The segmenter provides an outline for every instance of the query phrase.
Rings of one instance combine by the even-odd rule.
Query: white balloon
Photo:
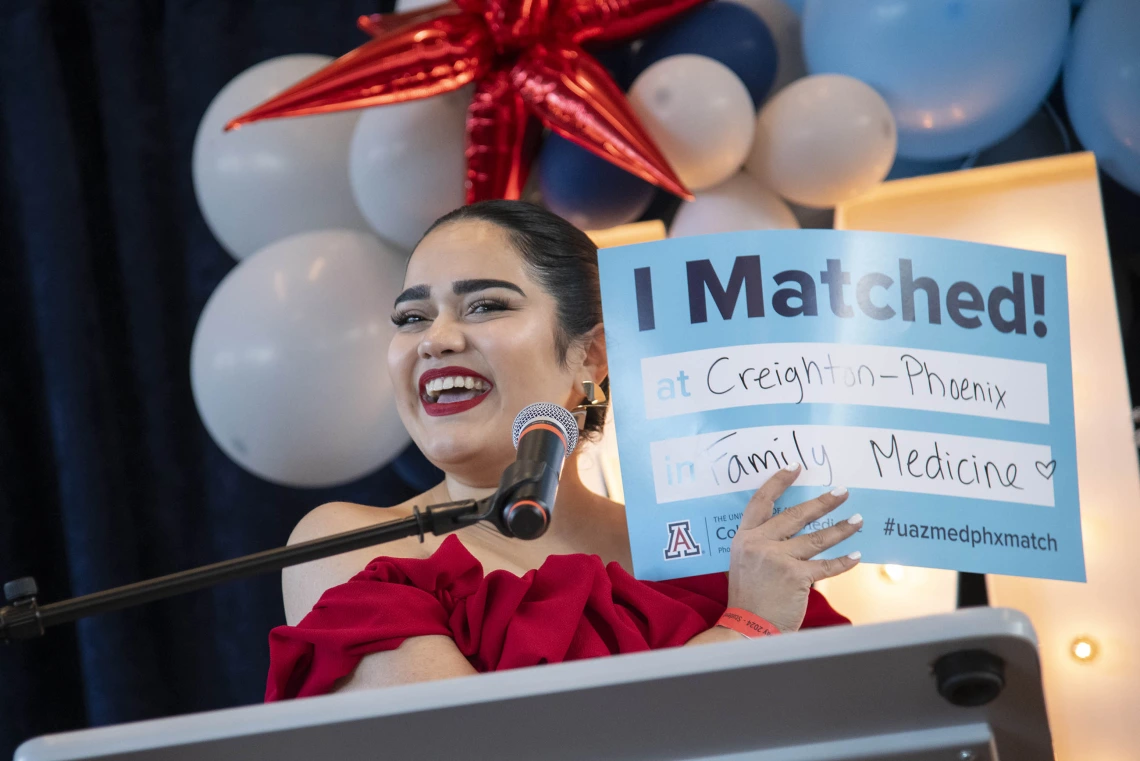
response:
[[[409,438],[397,414],[386,357],[393,330],[389,312],[402,286],[405,258],[370,234],[351,230],[328,230],[299,234],[274,243],[252,255],[231,271],[212,294],[199,320],[191,349],[191,383],[197,409],[211,437],[229,457],[251,472],[274,483],[300,487],[328,486],[352,481],[384,465],[408,445]]]
[[[628,98],[632,108],[681,180],[690,190],[697,191],[717,185],[737,172],[747,156],[753,139],[755,115],[753,103],[743,83],[728,67],[708,57],[696,55],[677,55],[667,57],[651,65],[637,77],[629,91]]]
[[[466,110],[472,98],[471,88],[463,88],[454,93],[369,109],[363,113],[352,138],[349,156],[350,179],[357,205],[373,229],[383,238],[407,250],[413,247],[430,224],[440,216],[464,204],[466,171],[465,144]]]
[[[746,230],[799,229],[796,217],[782,200],[752,177],[742,171],[716,187],[695,194],[695,201],[682,203],[669,231],[670,238]]]
[[[348,177],[348,145],[360,114],[353,112],[269,120],[242,126],[239,130],[223,132],[226,123],[325,66],[333,59],[320,55],[289,55],[261,62],[236,77],[217,94],[205,112],[196,134],[192,160],[193,185],[201,212],[217,240],[239,260],[275,241],[300,232],[330,228],[369,229],[354,203]]]
[[[791,84],[771,98],[758,114],[754,146],[746,162],[746,169],[786,199],[803,206],[826,208],[858,195],[881,182],[890,171],[897,149],[897,131],[895,121],[884,99],[869,85],[846,75],[824,74],[806,77]]]
[[[754,12],[763,20],[773,36],[778,54],[778,62],[776,75],[769,94],[773,94],[788,84],[806,75],[807,71],[802,42],[802,33],[800,16],[783,0],[730,0],[746,7]]]

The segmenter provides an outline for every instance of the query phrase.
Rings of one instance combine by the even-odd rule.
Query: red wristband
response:
[[[737,608],[727,608],[718,621],[717,625],[734,630],[750,638],[757,638],[776,635],[780,633],[774,625],[762,618],[748,611]]]

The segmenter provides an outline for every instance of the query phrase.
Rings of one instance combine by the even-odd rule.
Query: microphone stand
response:
[[[4,584],[4,592],[9,605],[0,608],[0,643],[41,636],[48,627],[193,591],[206,587],[370,546],[418,535],[422,544],[425,534],[443,535],[482,521],[491,521],[503,535],[533,538],[511,530],[503,514],[510,497],[519,487],[538,479],[541,473],[530,472],[511,485],[482,500],[467,500],[430,506],[422,511],[415,506],[413,516],[298,544],[269,550],[41,606],[36,601],[38,589],[33,577],[24,577]]]

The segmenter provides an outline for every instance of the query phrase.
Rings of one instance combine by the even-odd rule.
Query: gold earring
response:
[[[604,409],[608,407],[608,401],[605,394],[600,387],[591,380],[584,380],[582,384],[585,402],[577,406],[571,411],[576,420],[580,430],[584,430],[589,409]]]

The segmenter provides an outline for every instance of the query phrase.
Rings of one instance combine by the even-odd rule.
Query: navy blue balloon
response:
[[[538,158],[538,181],[543,203],[552,211],[566,219],[581,229],[603,229],[634,221],[644,213],[654,195],[654,186],[565,139],[553,134],[546,138]]]
[[[709,57],[723,64],[733,71],[745,85],[757,109],[764,102],[775,78],[778,62],[778,53],[772,33],[762,19],[750,9],[730,0],[714,0],[688,13],[656,35],[648,38],[636,55],[634,70],[638,74],[657,61],[673,55],[694,54]]]

